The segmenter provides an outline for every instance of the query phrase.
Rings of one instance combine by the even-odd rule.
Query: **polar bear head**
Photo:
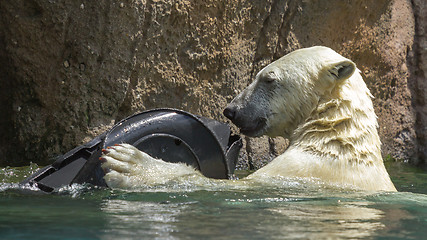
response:
[[[240,128],[241,132],[246,135],[255,137],[261,135],[290,137],[294,130],[307,119],[323,98],[330,98],[337,94],[335,89],[355,73],[356,67],[353,62],[327,47],[316,46],[308,48],[297,50],[286,55],[265,67],[256,76],[255,81],[236,97],[231,102],[224,111],[224,115]]]

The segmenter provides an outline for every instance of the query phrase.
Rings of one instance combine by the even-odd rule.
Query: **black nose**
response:
[[[236,112],[235,109],[228,107],[223,111],[224,117],[225,115],[228,119],[233,120],[235,117]]]

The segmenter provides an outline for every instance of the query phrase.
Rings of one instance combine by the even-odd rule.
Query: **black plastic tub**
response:
[[[228,124],[211,119],[194,115],[184,111],[175,109],[156,109],[139,113],[122,120],[116,124],[108,131],[96,137],[88,143],[77,147],[61,156],[52,164],[40,170],[25,180],[20,184],[31,184],[46,192],[51,192],[61,187],[75,183],[89,183],[94,185],[107,187],[103,179],[104,173],[101,168],[99,158],[102,153],[102,149],[116,144],[127,143],[132,145],[154,157],[169,162],[182,162],[194,167],[207,177],[221,179],[229,178],[234,175],[234,170],[242,143],[240,136],[232,134]]]

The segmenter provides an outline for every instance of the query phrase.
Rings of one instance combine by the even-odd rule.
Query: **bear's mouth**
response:
[[[240,133],[250,137],[257,137],[263,135],[263,134],[265,131],[265,129],[267,121],[265,118],[260,118],[253,122],[257,124],[255,124],[247,126],[238,126],[240,130]]]

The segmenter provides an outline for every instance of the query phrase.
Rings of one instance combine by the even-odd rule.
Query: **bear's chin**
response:
[[[240,133],[245,135],[249,137],[259,137],[265,134],[267,130],[267,126],[266,121],[267,120],[261,119],[257,121],[256,120],[256,125],[248,126],[238,126],[240,130]]]

